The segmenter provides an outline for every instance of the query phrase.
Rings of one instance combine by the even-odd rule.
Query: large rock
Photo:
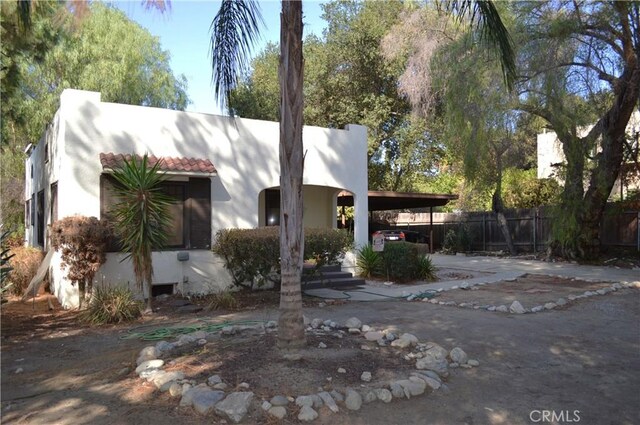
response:
[[[207,380],[208,385],[213,386],[215,385],[223,382],[220,376],[218,375],[211,375]]]
[[[157,354],[162,355],[171,351],[175,348],[175,344],[167,342],[168,341],[159,341],[155,346]]]
[[[412,377],[414,379],[402,380],[396,381],[395,383],[401,386],[404,390],[404,392],[407,397],[420,395],[424,393],[427,385],[424,380],[418,378]]]
[[[365,389],[362,393],[361,395],[364,403],[370,403],[377,400],[377,398],[376,394],[373,390],[369,389]]]
[[[440,346],[436,344],[432,344],[433,346],[424,352],[424,356],[416,361],[416,369],[422,369],[431,370],[437,373],[441,376],[448,376],[448,365],[447,358],[448,352]]]
[[[311,407],[314,403],[314,400],[312,396],[306,395],[302,395],[304,396],[298,396],[295,401],[295,404],[302,407],[307,406]]]
[[[467,362],[468,358],[467,354],[459,347],[455,347],[450,351],[449,356],[452,362],[455,362],[460,364],[464,364]]]
[[[414,335],[409,333],[405,333],[400,336],[400,339],[404,339],[409,341],[412,346],[418,344],[418,338]]]
[[[143,372],[145,371],[157,369],[161,368],[164,364],[164,361],[159,359],[154,359],[152,360],[148,360],[141,363],[135,370],[135,372],[139,375]]]
[[[338,413],[339,409],[335,401],[331,395],[328,392],[324,391],[319,393],[318,394],[318,395],[322,400],[327,407],[334,413]]]
[[[372,376],[371,372],[366,371],[361,374],[361,380],[365,382],[370,382],[372,378]]]
[[[151,381],[158,389],[164,389],[165,386],[167,391],[171,382],[184,379],[184,373],[180,371],[172,371],[170,372],[157,373]]]
[[[497,307],[496,307],[495,311],[506,313],[509,311],[508,307],[505,306],[505,305],[501,305]]]
[[[392,382],[391,384],[390,382],[390,391],[393,397],[399,399],[406,398],[404,397],[409,398],[410,396],[406,390],[401,385],[396,382]]]
[[[156,359],[158,355],[158,353],[155,346],[147,346],[141,350],[137,359],[137,365],[139,365],[146,361]]]
[[[350,318],[345,322],[345,327],[348,328],[355,328],[360,329],[362,325],[362,323],[358,318],[354,317]]]
[[[318,414],[314,409],[309,406],[304,405],[300,410],[299,415],[298,413],[298,418],[300,421],[307,422],[315,420],[318,416]]]
[[[282,406],[275,406],[268,409],[269,416],[270,415],[280,420],[284,419],[287,413],[286,408]]]
[[[377,341],[383,338],[384,336],[384,334],[382,332],[378,331],[368,331],[370,332],[366,332],[364,336],[365,338],[366,339],[370,341]]]
[[[383,388],[384,389],[375,389],[374,392],[377,398],[378,399],[386,403],[388,403],[392,401],[392,396],[391,392],[387,389]]]
[[[282,395],[277,395],[273,397],[272,397],[270,401],[270,404],[274,406],[286,406],[290,403],[287,397]]]
[[[323,325],[323,320],[319,318],[316,318],[312,320],[310,326],[314,329],[316,329]]]
[[[509,310],[510,312],[516,314],[522,314],[526,313],[526,311],[519,301],[516,300],[510,305]]]
[[[392,347],[405,348],[409,347],[411,344],[410,340],[402,338],[400,338],[392,341],[391,344]]]
[[[248,411],[251,402],[254,396],[254,392],[235,392],[230,394],[223,400],[217,403],[214,407],[215,411],[220,415],[226,415],[229,419],[235,423],[239,423],[244,418]]]
[[[360,394],[356,391],[352,389],[347,389],[345,396],[345,404],[348,409],[356,411],[360,409],[362,405],[362,398]]]
[[[193,406],[194,410],[200,414],[205,415],[212,411],[214,405],[224,398],[225,393],[221,391],[215,391],[208,388],[196,387],[190,389],[185,393],[183,395],[179,406]]]

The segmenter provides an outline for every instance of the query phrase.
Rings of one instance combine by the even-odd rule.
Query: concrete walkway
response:
[[[494,257],[476,256],[465,256],[434,254],[431,257],[434,265],[439,268],[445,268],[473,272],[483,272],[491,274],[475,278],[462,280],[444,281],[407,286],[395,285],[388,287],[379,287],[367,286],[361,289],[348,290],[323,288],[304,291],[306,295],[332,299],[349,299],[353,301],[379,301],[387,299],[400,298],[415,294],[442,289],[451,289],[464,284],[473,285],[481,283],[490,284],[502,281],[511,281],[525,274],[540,274],[579,279],[589,281],[624,282],[640,282],[640,269],[625,269],[603,266],[589,266],[563,262],[546,262],[534,260],[507,259]]]

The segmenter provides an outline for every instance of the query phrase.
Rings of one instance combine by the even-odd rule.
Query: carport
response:
[[[403,210],[406,209],[429,208],[430,223],[429,230],[430,251],[433,252],[433,208],[446,205],[450,201],[458,199],[458,195],[448,194],[440,194],[405,192],[381,191],[368,191],[368,209],[369,213],[376,211]],[[346,207],[354,205],[354,199],[351,193],[344,191],[338,194],[337,201],[338,206]]]

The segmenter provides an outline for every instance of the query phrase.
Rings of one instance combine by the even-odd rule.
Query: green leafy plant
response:
[[[375,251],[374,250],[371,244],[367,244],[358,249],[357,254],[356,264],[362,277],[369,278],[380,274],[383,269],[383,259],[379,252]]]
[[[116,182],[115,191],[120,201],[115,205],[113,213],[116,224],[116,230],[122,244],[123,251],[128,253],[126,259],[131,259],[138,289],[142,291],[143,283],[146,282],[147,294],[147,311],[152,311],[151,287],[153,274],[152,255],[152,250],[162,248],[167,240],[171,217],[169,207],[172,201],[171,197],[162,192],[161,184],[165,181],[164,173],[160,172],[161,160],[149,167],[148,155],[146,154],[139,160],[134,154],[130,160],[125,159],[123,164],[112,172]]]
[[[130,289],[123,286],[99,286],[95,290],[86,310],[81,313],[80,318],[87,323],[94,325],[98,325],[110,323],[120,323],[134,320],[141,316],[142,307],[142,303],[135,300],[133,294]]]
[[[384,248],[383,254],[384,272],[388,278],[400,282],[406,282],[417,278],[417,271],[416,267],[418,263],[419,254],[414,244],[403,242],[386,242]]]
[[[442,246],[442,252],[449,254],[455,254],[457,250],[457,235],[455,229],[449,229],[445,235]]]
[[[52,224],[50,234],[52,247],[61,253],[62,260],[61,267],[67,271],[67,277],[73,284],[77,284],[79,288],[79,307],[81,308],[84,300],[90,296],[94,277],[101,265],[106,262],[106,247],[112,232],[108,224],[94,217],[70,216],[57,221]]]
[[[418,261],[416,265],[416,269],[417,277],[421,279],[428,280],[436,280],[435,270],[436,272],[436,267],[434,266],[430,256],[426,255],[421,255],[423,256],[419,256]]]
[[[234,310],[239,308],[240,304],[232,291],[226,290],[221,292],[216,293],[211,296],[211,300],[209,304],[209,310]]]
[[[223,258],[225,266],[230,273],[235,285],[251,289],[256,286],[260,287],[269,281],[279,288],[280,280],[280,262],[279,229],[276,225],[254,229],[224,229],[217,232],[215,241],[212,248],[213,252]],[[344,256],[346,252],[353,244],[351,234],[343,230],[329,229],[311,229],[305,229],[304,254],[304,259],[313,261],[317,267],[327,264],[337,264]]]

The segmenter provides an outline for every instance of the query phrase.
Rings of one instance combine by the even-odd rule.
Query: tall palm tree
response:
[[[124,259],[131,259],[138,289],[142,291],[143,283],[146,282],[147,296],[147,312],[152,312],[152,299],[151,295],[153,271],[152,258],[152,250],[161,248],[166,243],[171,218],[169,208],[172,201],[171,197],[162,192],[161,183],[165,180],[164,173],[160,172],[161,160],[149,167],[147,153],[139,160],[134,154],[129,161],[125,159],[123,164],[112,172],[117,183],[114,190],[119,200],[112,210],[116,226],[116,232],[120,238],[122,246],[122,251],[129,253]]]
[[[296,349],[305,345],[301,290],[301,277],[304,240],[302,216],[303,148],[302,137],[303,107],[302,4],[299,0],[282,0],[280,43],[281,48],[279,71],[281,108],[280,119],[280,187],[281,191],[280,218],[281,288],[278,345],[281,349]],[[212,23],[211,49],[214,92],[220,103],[229,107],[229,93],[236,86],[237,78],[247,67],[251,47],[258,35],[261,18],[257,2],[253,0],[223,0],[219,11]],[[468,16],[484,30],[485,38],[497,47],[500,53],[507,82],[511,83],[515,74],[515,62],[511,40],[492,1],[466,1],[445,2],[449,10],[459,15]]]

